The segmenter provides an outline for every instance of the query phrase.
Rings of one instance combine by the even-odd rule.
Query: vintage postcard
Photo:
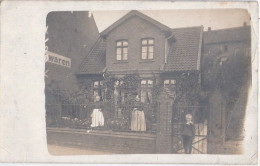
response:
[[[256,164],[258,156],[257,104],[258,36],[257,2],[142,2],[128,1],[124,2],[68,1],[22,1],[4,1],[1,6],[1,97],[1,147],[0,160],[6,162],[102,163],[167,163],[190,164]]]

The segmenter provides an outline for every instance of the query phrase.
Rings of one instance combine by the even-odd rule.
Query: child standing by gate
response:
[[[186,114],[186,124],[183,125],[182,130],[183,142],[183,146],[185,150],[186,155],[187,154],[191,154],[192,146],[192,142],[195,136],[195,128],[192,121],[192,115],[190,114]]]

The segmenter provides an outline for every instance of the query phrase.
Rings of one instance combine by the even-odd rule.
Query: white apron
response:
[[[146,127],[145,116],[143,111],[135,110],[133,112],[132,110],[131,126],[132,127],[130,127],[132,131],[146,131]]]
[[[91,115],[92,121],[91,127],[105,126],[104,125],[104,117],[102,111],[101,113],[101,109],[93,109],[93,111]]]

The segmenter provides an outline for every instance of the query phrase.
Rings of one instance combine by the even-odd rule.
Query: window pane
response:
[[[121,55],[121,48],[117,48],[117,55]]]
[[[152,80],[148,80],[148,86],[149,88],[153,87],[153,81]]]
[[[144,52],[142,54],[142,59],[147,59],[147,54],[148,53]]]
[[[117,44],[117,46],[122,46],[122,42],[120,41],[118,41]]]
[[[171,84],[175,85],[174,84],[177,82],[175,80],[171,80]]]
[[[154,40],[153,39],[149,39],[148,43],[150,44],[154,44]]]
[[[170,80],[169,82],[169,80],[164,80],[164,84],[167,85],[169,85]]]
[[[153,84],[153,80],[148,80],[148,85],[152,85]]]
[[[93,93],[94,97],[98,96],[98,90],[94,90]]]
[[[94,84],[94,88],[98,88],[99,81],[95,81]]]
[[[154,47],[153,46],[149,46],[148,52],[153,53],[154,51]]]
[[[128,42],[127,41],[123,41],[123,46],[128,46]]]
[[[143,85],[147,84],[146,83],[146,80],[142,80],[141,83]]]
[[[123,60],[127,60],[127,54],[123,54]]]
[[[151,53],[148,53],[148,59],[153,59],[153,53],[149,52]]]
[[[142,52],[147,52],[147,47],[143,46],[142,48]]]
[[[128,53],[128,48],[123,48],[123,53],[126,54]]]
[[[121,54],[117,54],[117,60],[121,60]]]
[[[147,40],[145,39],[143,40],[142,41],[142,45],[146,45],[147,44]]]

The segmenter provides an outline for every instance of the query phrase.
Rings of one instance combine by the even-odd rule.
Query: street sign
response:
[[[71,68],[71,59],[55,53],[48,51],[46,51],[46,62],[48,62],[52,63],[66,67]]]

